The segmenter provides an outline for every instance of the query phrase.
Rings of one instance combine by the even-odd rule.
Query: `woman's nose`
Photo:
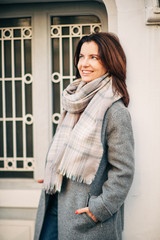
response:
[[[84,58],[82,64],[84,66],[88,66],[89,64],[89,59],[88,58]]]

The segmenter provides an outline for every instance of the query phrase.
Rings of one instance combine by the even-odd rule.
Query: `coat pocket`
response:
[[[78,231],[85,232],[91,228],[92,228],[98,224],[92,220],[93,219],[89,217],[86,213],[81,213],[83,214],[80,214],[76,216],[77,218],[75,224],[75,229]],[[86,203],[84,207],[88,207],[88,205],[90,197],[90,193],[88,193],[88,195],[86,199]]]
[[[77,215],[77,220],[75,225],[75,229],[81,232],[85,232],[91,228],[95,226],[96,226],[97,223],[92,220],[86,213],[81,213],[83,214]]]

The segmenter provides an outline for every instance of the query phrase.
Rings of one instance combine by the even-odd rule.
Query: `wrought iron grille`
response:
[[[82,36],[89,34],[93,32],[97,32],[101,31],[101,22],[96,23],[92,23],[74,24],[69,24],[51,25],[50,30],[51,43],[52,65],[52,73],[51,77],[52,85],[52,110],[53,132],[54,135],[56,128],[59,121],[60,114],[62,111],[62,106],[61,97],[63,89],[70,83],[75,79],[75,70],[73,66],[73,56],[78,42]],[[91,20],[92,16],[89,16]],[[93,19],[95,19],[94,15]]]
[[[1,177],[33,177],[34,164],[33,151],[33,129],[32,94],[32,84],[33,80],[32,75],[32,59],[31,55],[32,45],[32,27],[27,25],[22,27],[1,27],[0,30],[0,173]],[[23,19],[20,20],[24,23]]]

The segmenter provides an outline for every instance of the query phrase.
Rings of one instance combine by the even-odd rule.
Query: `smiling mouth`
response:
[[[90,74],[94,71],[83,70],[82,69],[82,74]]]

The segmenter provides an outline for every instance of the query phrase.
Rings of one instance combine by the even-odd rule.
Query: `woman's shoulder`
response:
[[[125,107],[122,101],[117,101],[109,108],[105,115],[102,127],[102,137],[104,137],[104,139],[112,139],[109,137],[114,136],[114,137],[122,139],[122,135],[124,139],[125,136],[126,138],[127,139],[131,139],[134,144],[133,135],[133,133],[131,117],[129,111],[127,107]]]
[[[128,109],[124,104],[122,100],[121,99],[117,101],[112,104],[108,110],[108,112],[113,113],[113,114],[118,111],[122,111],[121,110],[123,111],[125,108],[125,110],[129,110]]]
[[[117,127],[118,126],[125,126],[127,128],[131,128],[131,117],[128,108],[124,106],[123,102],[120,99],[113,104],[111,106],[107,111],[104,118],[103,127],[108,129]]]

